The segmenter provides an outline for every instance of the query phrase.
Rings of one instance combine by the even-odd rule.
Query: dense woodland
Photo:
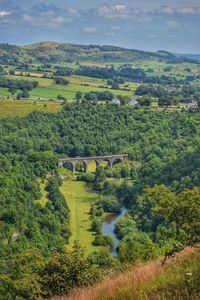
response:
[[[102,200],[91,210],[93,230],[98,234],[95,240],[96,245],[107,245],[112,249],[112,241],[109,237],[101,236],[101,216],[103,212],[118,212],[123,205],[129,208],[129,212],[117,222],[116,231],[121,241],[119,247],[119,261],[124,262],[133,262],[138,259],[147,260],[160,254],[169,253],[181,248],[199,242],[199,227],[200,214],[198,201],[200,193],[200,177],[199,140],[200,128],[198,111],[179,112],[175,114],[169,112],[141,111],[125,107],[119,107],[89,103],[66,105],[60,113],[52,114],[35,112],[24,118],[5,119],[0,121],[0,164],[1,168],[0,183],[0,200],[1,204],[0,223],[0,256],[1,260],[0,269],[7,274],[0,285],[2,295],[9,286],[10,296],[17,295],[24,299],[36,299],[38,295],[48,296],[65,293],[71,288],[92,283],[99,278],[93,265],[112,265],[113,261],[108,255],[94,256],[84,260],[83,256],[79,254],[82,250],[75,246],[74,252],[60,255],[52,252],[57,251],[62,253],[70,235],[69,221],[70,213],[65,200],[59,189],[62,182],[57,172],[59,156],[63,155],[71,157],[127,153],[131,162],[138,166],[132,167],[122,164],[121,169],[97,168],[96,173],[78,179],[90,182],[95,190],[102,194]],[[76,272],[70,286],[61,285],[68,278],[61,278],[52,285],[51,280],[55,277],[54,264],[59,261],[58,268],[63,275],[67,273],[70,267],[69,263],[75,256],[79,257],[75,264]],[[48,203],[43,207],[37,202],[41,197],[39,186],[39,180],[47,180],[46,189],[48,196]],[[18,270],[16,262],[20,253],[30,251],[25,255],[27,268]],[[114,178],[131,178],[129,184],[125,181],[117,186],[107,179]],[[17,285],[24,280],[27,284],[28,293]],[[30,274],[34,274],[35,288],[29,283]],[[47,261],[39,264],[38,259],[44,257],[49,257]],[[41,255],[33,255],[33,248],[37,248]],[[80,279],[80,263],[85,265]],[[62,255],[67,256],[64,264]],[[55,174],[49,178],[47,174]]]

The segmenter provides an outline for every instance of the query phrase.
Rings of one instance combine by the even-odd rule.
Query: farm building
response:
[[[119,99],[115,98],[109,103],[112,105],[120,105],[121,103]]]
[[[190,101],[187,105],[187,109],[197,109],[198,107],[198,102],[194,100]]]
[[[138,104],[138,100],[137,99],[133,99],[127,104],[130,106],[136,106],[134,105]]]

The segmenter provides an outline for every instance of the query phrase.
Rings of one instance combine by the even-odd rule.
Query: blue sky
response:
[[[51,41],[66,42],[86,44],[111,44],[130,48],[148,50],[167,50],[172,52],[189,53],[200,53],[200,0],[142,0],[138,1],[120,0],[52,0],[0,0],[0,42],[6,42],[14,44],[25,44],[43,41]]]

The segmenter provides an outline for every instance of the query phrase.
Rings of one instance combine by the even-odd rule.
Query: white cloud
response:
[[[171,20],[173,21],[168,21],[167,24],[167,26],[171,28],[178,29],[182,26],[181,25],[179,22],[175,21]]]
[[[98,8],[98,13],[100,17],[107,19],[120,19],[124,20],[143,21],[149,21],[149,17],[143,13],[140,9],[123,5],[109,6],[111,5],[104,5]]]
[[[96,27],[84,27],[84,31],[87,33],[93,33],[97,31]]]
[[[44,12],[37,15],[24,15],[23,18],[24,21],[30,23],[31,25],[38,26],[44,26],[55,27],[59,27],[63,25],[66,20],[61,16],[54,14],[53,12],[47,11],[48,12]]]
[[[148,37],[152,39],[157,38],[157,35],[155,34],[149,34]]]
[[[192,14],[197,15],[195,14],[200,14],[200,7],[181,7],[183,8],[178,8],[176,9],[176,13],[181,14],[187,14],[191,15]]]
[[[4,11],[0,11],[0,17],[2,17],[2,18],[11,14],[10,12]]]
[[[112,26],[112,30],[116,30],[116,31],[120,29],[120,26],[114,25],[116,26]]]
[[[200,6],[184,7],[178,7],[161,6],[161,7],[155,10],[154,9],[154,13],[160,14],[160,13],[168,15],[176,15],[174,14],[181,15],[199,15],[200,13]]]
[[[72,15],[76,15],[80,12],[76,9],[74,8],[69,8],[68,10],[67,8],[68,13],[70,13]]]
[[[107,36],[111,36],[111,37],[115,36],[115,33],[113,32],[107,32],[106,34]]]

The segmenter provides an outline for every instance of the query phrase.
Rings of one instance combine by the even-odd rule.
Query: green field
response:
[[[66,200],[70,211],[70,229],[72,233],[69,244],[67,248],[71,249],[75,240],[79,241],[80,245],[86,249],[86,253],[90,253],[96,248],[92,245],[95,235],[96,234],[90,231],[91,224],[90,213],[91,204],[95,202],[99,199],[99,195],[93,192],[89,191],[85,182],[71,181],[64,181],[60,189]]]
[[[36,102],[28,100],[6,100],[0,99],[0,118],[13,117],[18,116],[22,117],[34,111],[54,112],[56,112],[60,111],[62,107],[59,103],[49,102],[43,102],[38,101]]]
[[[83,93],[86,93],[92,91],[96,91],[101,92],[110,89],[114,95],[124,95],[131,96],[139,84],[135,83],[129,83],[129,88],[132,91],[120,90],[111,90],[107,84],[106,80],[80,76],[64,77],[70,82],[67,86],[59,85],[54,84],[53,80],[45,78],[37,77],[33,73],[34,77],[20,76],[10,76],[8,77],[16,80],[23,79],[32,81],[34,80],[38,81],[39,85],[37,88],[33,89],[30,93],[30,98],[35,99],[39,98],[52,99],[56,99],[59,94],[67,99],[74,99],[77,92],[80,91]],[[11,96],[7,89],[0,89],[0,95],[7,96]],[[124,85],[121,85],[120,88],[124,88]]]

